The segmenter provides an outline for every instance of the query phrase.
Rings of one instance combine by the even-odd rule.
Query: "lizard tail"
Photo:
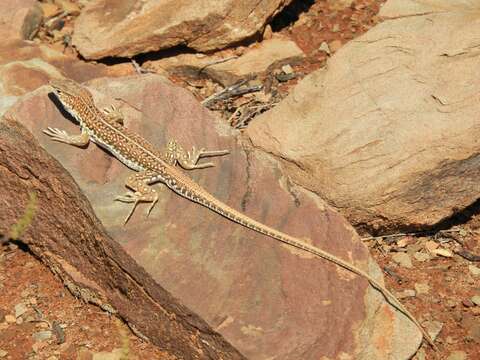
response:
[[[269,227],[266,225],[252,219],[240,212],[219,201],[207,192],[201,191],[192,196],[187,196],[181,193],[179,194],[187,197],[191,200],[210,209],[220,215],[234,222],[252,230],[309,253],[333,263],[364,278],[376,289],[382,294],[389,304],[393,306],[406,316],[411,321],[412,321],[421,332],[425,340],[431,345],[433,349],[437,350],[436,346],[425,329],[420,324],[415,318],[391,292],[387,289],[380,282],[376,280],[367,273],[352,264],[321,249],[282,232]],[[171,189],[177,192],[177,189]]]

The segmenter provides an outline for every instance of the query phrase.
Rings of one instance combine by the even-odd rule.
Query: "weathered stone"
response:
[[[447,358],[445,359],[448,360],[467,360],[468,358],[466,352],[458,350],[451,352]]]
[[[43,17],[42,9],[37,0],[2,0],[1,4],[0,21],[0,33],[4,42],[9,37],[20,39],[30,39],[37,32]]]
[[[417,261],[423,262],[429,260],[430,260],[431,256],[429,254],[420,252],[415,252],[413,256],[414,256]]]
[[[15,316],[11,315],[12,314],[7,314],[6,316],[5,314],[5,319],[6,323],[15,323],[16,319]]]
[[[96,59],[108,56],[130,57],[137,54],[184,45],[202,52],[224,48],[231,44],[236,43],[262,31],[267,21],[292,0],[246,0],[242,1],[228,0],[198,0],[194,2],[185,0],[149,0],[141,2],[133,2],[125,0],[97,0],[89,3],[76,20],[73,43],[82,55],[88,59]]]
[[[478,146],[480,103],[476,97],[480,83],[480,58],[470,44],[475,44],[480,36],[480,20],[478,13],[444,12],[394,19],[381,23],[362,36],[348,43],[329,60],[325,69],[318,70],[302,80],[285,100],[273,109],[257,117],[250,123],[247,133],[254,146],[274,155],[283,163],[285,172],[298,184],[305,186],[342,211],[352,223],[377,232],[394,228],[420,228],[435,225],[475,202],[480,191],[480,150]]]
[[[447,249],[442,248],[432,249],[432,254],[433,254],[444,257],[452,257],[453,255],[451,251]]]
[[[130,209],[128,205],[113,201],[116,195],[125,193],[124,180],[132,173],[116,159],[92,144],[85,150],[53,142],[41,132],[47,126],[63,128],[70,132],[79,132],[47,96],[48,89],[39,89],[15,105],[11,112],[30,129],[44,148],[54,155],[73,176],[90,201],[108,232],[160,283],[200,315],[248,358],[318,358],[342,352],[352,358],[406,359],[412,356],[420,342],[420,334],[415,326],[388,305],[381,295],[362,279],[333,265],[230,222],[205,208],[184,199],[164,188],[159,202],[147,219],[141,204],[127,225],[123,226],[123,219]],[[228,149],[231,153],[226,157],[212,159],[217,167],[192,172],[188,174],[215,196],[258,220],[297,236],[362,267],[378,278],[382,276],[356,233],[341,215],[324,204],[312,194],[294,186],[280,174],[277,163],[253,149],[241,148],[227,125],[217,120],[186,91],[169,83],[156,74],[118,79],[104,79],[90,83],[97,106],[101,108],[113,102],[125,114],[127,127],[142,134],[160,148],[172,137],[187,149],[194,145],[208,149]],[[123,99],[119,104],[111,99]]]
[[[470,273],[474,276],[480,276],[480,268],[474,265],[469,265],[468,268]]]
[[[479,5],[477,0],[464,0],[460,1],[442,0],[388,0],[380,9],[379,16],[385,18],[393,18],[422,15],[428,13],[450,12],[455,11],[474,11],[478,10]]]
[[[181,73],[194,76],[207,75],[215,79],[224,84],[229,85],[248,75],[264,72],[273,64],[279,62],[284,62],[288,60],[295,62],[304,57],[305,55],[301,49],[291,40],[280,36],[276,36],[270,40],[266,40],[258,44],[253,45],[245,50],[244,54],[238,57],[232,56],[231,53],[219,55],[183,54],[146,62],[146,66],[154,70],[166,71],[171,74]]]
[[[412,268],[413,266],[410,256],[407,253],[399,252],[392,255],[392,260],[394,261],[401,266],[407,268]]]
[[[101,64],[91,64],[80,61],[77,58],[66,56],[43,45],[38,45],[31,42],[19,40],[7,40],[0,43],[0,72],[2,75],[0,79],[0,115],[2,115],[20,96],[37,88],[47,83],[49,79],[66,76],[78,81],[85,81],[96,77],[111,76],[118,76],[133,73],[133,69],[115,66],[111,68]]]
[[[103,227],[93,213],[89,204],[75,183],[62,166],[43,150],[33,136],[19,123],[5,116],[0,122],[0,196],[2,203],[0,214],[0,233],[6,234],[14,223],[23,215],[30,193],[37,193],[37,204],[35,216],[21,239],[37,257],[54,271],[74,294],[85,301],[93,302],[104,309],[118,314],[154,343],[181,359],[194,359],[196,354],[204,354],[211,359],[244,359],[241,355],[217,333],[212,330],[204,321],[176,300],[153,280],[123,249],[106,234]],[[44,126],[42,117],[56,108],[42,107],[49,101],[46,92],[42,89],[42,97],[29,97],[35,101],[45,98],[45,103],[32,103],[28,113]],[[44,341],[33,344],[40,349]]]
[[[28,309],[25,303],[19,303],[15,305],[15,317],[17,318],[21,317],[24,313],[26,313]]]
[[[478,306],[480,306],[480,295],[476,295],[472,297],[471,298],[472,303],[473,303]]]
[[[422,294],[428,294],[430,290],[430,286],[428,284],[424,283],[415,283],[414,286],[417,293],[417,294],[421,295]]]
[[[430,337],[434,342],[435,340],[441,331],[443,327],[443,323],[442,323],[438,321],[428,321],[422,324],[424,325],[424,326],[430,336]]]
[[[34,332],[32,336],[35,341],[38,342],[44,341],[49,339],[52,337],[52,333],[50,330],[46,330],[44,331],[40,331],[35,333]]]

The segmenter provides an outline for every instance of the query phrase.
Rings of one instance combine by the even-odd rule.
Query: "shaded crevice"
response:
[[[376,216],[380,223],[386,224],[385,226],[369,223],[357,223],[353,225],[360,234],[365,234],[367,233],[374,237],[378,237],[390,235],[397,233],[417,233],[424,235],[434,235],[441,231],[450,229],[456,226],[463,225],[467,223],[475,216],[480,214],[480,198],[463,209],[453,209],[453,214],[431,225],[417,224],[404,224],[397,222],[395,222],[391,219],[377,215]]]
[[[289,27],[297,21],[302,13],[306,13],[315,2],[315,0],[294,0],[273,18],[270,24],[273,32],[278,32],[285,28]]]

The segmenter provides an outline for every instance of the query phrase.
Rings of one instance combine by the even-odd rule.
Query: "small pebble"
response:
[[[16,321],[16,320],[15,316],[8,314],[9,315],[5,315],[5,321],[8,323],[15,323]]]
[[[474,265],[469,265],[468,268],[471,274],[475,276],[480,276],[480,268]]]
[[[428,284],[424,283],[415,283],[414,286],[417,293],[417,294],[421,295],[422,294],[428,294],[430,290],[430,286]]]
[[[405,289],[405,290],[398,292],[397,293],[397,297],[400,299],[415,297],[416,295],[416,294],[415,290],[411,289]]]
[[[470,308],[468,307],[473,307],[475,305],[470,299],[466,299],[462,301],[462,303],[465,307]]]
[[[329,56],[331,53],[331,51],[327,43],[328,42],[323,41],[320,46],[319,49],[319,50],[324,52],[328,54]]]
[[[399,253],[395,253],[392,257],[392,260],[401,266],[407,268],[411,268],[413,267],[410,256],[406,253],[398,252]]]
[[[19,303],[15,305],[15,317],[18,318],[22,316],[28,309],[24,303]]]
[[[436,255],[437,255],[450,258],[451,257],[453,256],[452,252],[450,250],[442,248],[436,248],[438,249],[433,249],[431,252]]]
[[[425,248],[430,252],[438,248],[439,244],[437,242],[430,240],[425,243]]]
[[[445,359],[448,360],[466,360],[467,358],[467,354],[463,351],[454,351],[450,353],[450,355]]]
[[[457,302],[455,300],[449,299],[445,302],[445,305],[449,308],[455,308],[457,304]]]
[[[33,334],[32,337],[33,337],[35,341],[39,342],[41,341],[50,339],[52,336],[52,332],[48,330],[44,331],[40,331]]]
[[[443,323],[436,321],[428,321],[424,323],[424,326],[432,341],[436,341],[435,340],[441,331],[443,327]]]
[[[420,262],[423,262],[431,259],[431,256],[429,254],[420,252],[415,252],[414,255],[413,255],[416,260]]]
[[[294,73],[294,71],[292,67],[288,64],[284,65],[283,65],[281,69],[282,69],[282,71],[286,74],[290,74]]]
[[[480,295],[476,295],[474,296],[470,299],[472,302],[474,304],[478,306],[480,306]]]
[[[7,356],[8,354],[8,352],[2,349],[0,349],[0,358],[3,358]]]

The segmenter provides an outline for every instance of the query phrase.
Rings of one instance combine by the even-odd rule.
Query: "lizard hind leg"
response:
[[[167,146],[165,155],[165,159],[172,165],[179,164],[183,168],[187,170],[197,169],[201,169],[214,166],[214,164],[210,162],[198,164],[198,162],[201,158],[206,157],[220,156],[228,154],[230,152],[227,150],[207,151],[203,148],[197,149],[193,146],[191,151],[186,151],[174,140],[170,140]]]
[[[138,204],[142,202],[152,203],[147,211],[147,218],[150,213],[158,201],[158,194],[152,187],[148,186],[158,180],[158,174],[151,171],[144,171],[133,174],[126,179],[125,186],[133,190],[133,192],[128,192],[124,195],[118,196],[114,200],[127,203],[134,203],[131,210],[125,219],[124,224],[126,224],[133,214]]]

